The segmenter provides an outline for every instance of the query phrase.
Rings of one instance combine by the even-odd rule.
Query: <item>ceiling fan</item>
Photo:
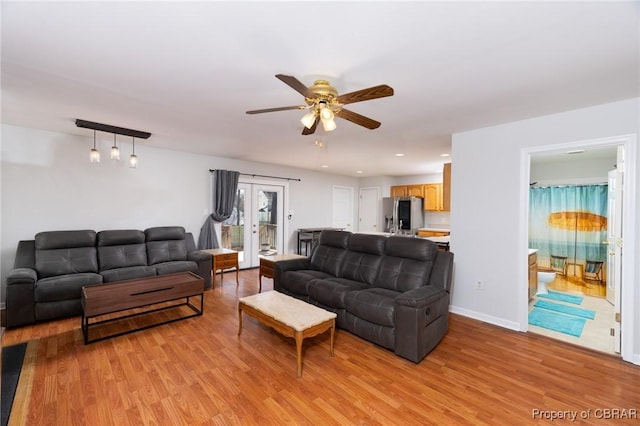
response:
[[[310,110],[300,121],[305,125],[301,134],[306,135],[314,133],[319,123],[322,122],[325,131],[330,131],[336,128],[334,117],[339,117],[370,129],[376,129],[382,124],[372,119],[343,108],[343,105],[390,96],[394,94],[393,88],[387,85],[380,85],[340,95],[334,87],[325,80],[316,80],[312,86],[308,87],[292,76],[277,74],[277,78],[304,96],[306,105],[290,106],[247,111],[246,114],[255,114],[288,110]]]

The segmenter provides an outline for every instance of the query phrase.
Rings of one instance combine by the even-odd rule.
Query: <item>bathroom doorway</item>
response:
[[[617,294],[618,300],[606,299],[608,274],[607,258],[612,250],[604,243],[600,250],[605,258],[599,260],[599,274],[589,274],[595,270],[587,266],[584,253],[581,260],[577,260],[575,251],[569,255],[560,269],[553,268],[549,253],[543,253],[540,262],[540,269],[548,271],[556,269],[556,277],[549,285],[549,291],[574,300],[574,304],[561,300],[550,300],[544,296],[538,297],[534,296],[527,302],[528,324],[528,331],[548,336],[553,338],[604,352],[626,356],[622,351],[633,341],[633,335],[620,335],[620,322],[616,322],[621,305],[625,303],[622,296],[632,283],[623,284]],[[529,182],[530,187],[573,185],[577,186],[609,184],[609,170],[615,170],[616,165],[622,166],[627,171],[632,170],[631,176],[635,175],[635,164],[622,164],[618,156],[619,146],[622,151],[630,145],[630,138],[611,138],[611,139],[564,145],[561,149],[552,146],[547,150],[541,149],[527,153]],[[577,328],[584,322],[580,332],[572,332],[571,328],[559,331],[547,328],[545,315],[532,315],[534,310],[540,311],[545,308],[559,311],[552,314],[574,314],[579,315],[592,313],[593,317],[579,320]],[[627,318],[633,318],[633,300],[625,304]],[[612,242],[603,227],[603,243]],[[527,231],[532,232],[530,219]],[[629,215],[633,208],[628,208],[625,214]],[[622,245],[622,238],[615,244]],[[624,265],[618,264],[621,272]],[[635,158],[635,156],[626,156],[631,160]],[[625,197],[620,186],[622,198]],[[528,213],[531,206],[527,203]],[[615,333],[611,336],[612,328]]]

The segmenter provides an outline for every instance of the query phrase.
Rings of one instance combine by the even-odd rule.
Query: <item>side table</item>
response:
[[[306,256],[295,254],[279,254],[281,255],[265,256],[260,256],[259,273],[259,293],[261,292],[262,286],[262,277],[273,278],[274,274],[275,262],[293,259],[305,258]]]
[[[221,286],[223,281],[223,275],[225,269],[235,268],[236,274],[236,282],[239,286],[239,280],[238,275],[239,269],[238,252],[234,250],[223,248],[213,249],[201,250],[202,252],[210,254],[213,258],[212,271],[212,288],[215,288],[215,277],[217,270],[221,270]]]

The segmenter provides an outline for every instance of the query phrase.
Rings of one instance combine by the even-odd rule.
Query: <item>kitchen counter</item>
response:
[[[430,227],[427,227],[423,228],[418,228],[418,231],[438,232],[445,232],[449,233],[450,232],[450,228],[438,228]]]

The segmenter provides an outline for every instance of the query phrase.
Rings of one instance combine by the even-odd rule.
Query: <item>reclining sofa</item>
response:
[[[211,288],[212,256],[196,250],[193,236],[181,226],[148,228],[144,231],[134,230],[108,230],[97,232],[90,230],[53,231],[37,233],[34,240],[25,240],[19,242],[13,269],[6,278],[6,327],[15,327],[58,318],[81,315],[81,288],[86,285],[128,280],[187,271],[193,272],[204,279],[205,288]]]
[[[323,231],[309,258],[276,262],[274,273],[274,289],[328,310],[337,313],[337,326],[381,346],[394,351],[396,355],[418,363],[439,343],[448,330],[449,294],[451,284],[454,254],[450,252],[439,251],[436,244],[426,239],[396,236],[387,237],[378,235],[358,234],[342,231]]]

